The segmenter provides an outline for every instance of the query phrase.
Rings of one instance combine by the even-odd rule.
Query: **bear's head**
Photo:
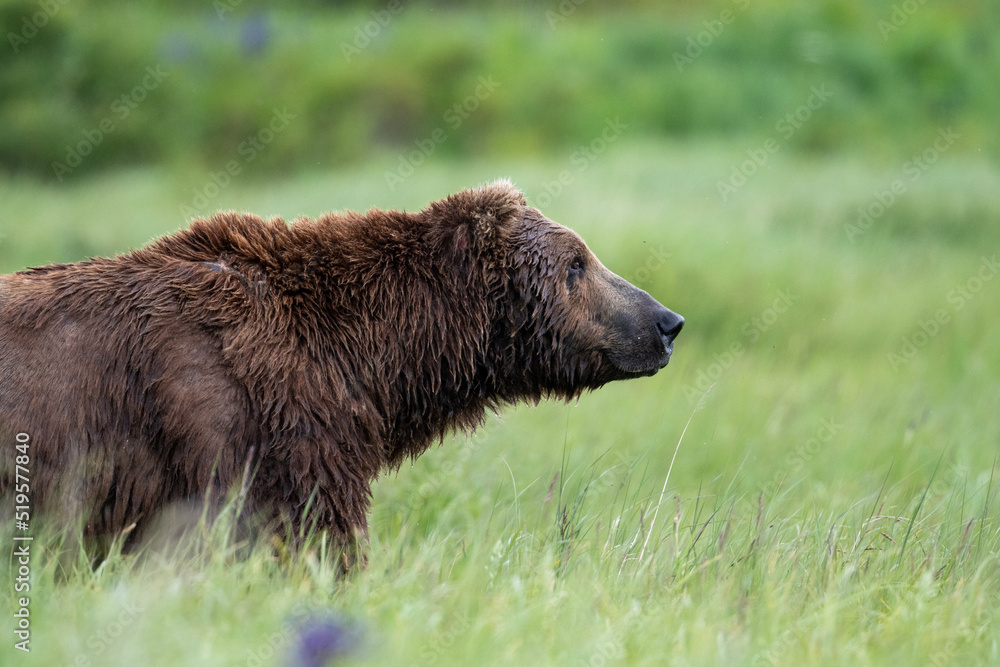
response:
[[[466,271],[483,270],[495,309],[491,318],[490,346],[500,390],[511,399],[552,395],[571,397],[611,381],[653,375],[669,363],[675,339],[684,324],[684,318],[660,304],[653,297],[607,269],[575,232],[550,220],[526,203],[522,194],[508,181],[502,181],[463,192],[431,205],[430,213],[439,220],[450,220],[445,231],[448,245]]]

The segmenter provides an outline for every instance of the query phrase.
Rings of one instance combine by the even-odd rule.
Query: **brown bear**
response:
[[[346,540],[366,533],[371,481],[383,470],[416,456],[449,431],[476,427],[487,410],[520,400],[575,396],[611,381],[652,375],[667,364],[684,319],[604,267],[576,233],[544,217],[506,180],[435,201],[419,213],[374,210],[286,222],[230,212],[218,214],[125,255],[29,269],[0,278],[0,491],[5,498],[15,489],[14,448],[22,442],[30,454],[33,502],[62,521],[81,515],[88,534],[113,534],[152,517],[168,504],[247,483],[246,508],[292,526],[314,525]]]

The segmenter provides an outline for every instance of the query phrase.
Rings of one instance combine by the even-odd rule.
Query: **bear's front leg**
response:
[[[274,527],[276,535],[281,533],[280,524],[285,524],[292,542],[286,546],[281,538],[275,543],[280,555],[286,556],[289,549],[299,550],[327,539],[332,557],[336,558],[339,570],[344,573],[364,567],[367,563],[368,535],[367,514],[370,507],[371,489],[365,475],[359,475],[357,471],[337,470],[328,464],[330,458],[316,457],[306,465],[296,466],[296,457],[292,455],[290,465],[280,465],[272,457],[265,457],[254,485],[255,506],[268,507],[279,524]],[[314,442],[292,450],[296,452],[317,452],[322,451]]]
[[[342,576],[353,571],[357,571],[366,567],[368,563],[368,552],[370,544],[366,529],[356,528],[348,535],[342,535],[335,538],[333,553],[341,552],[337,560],[338,568],[338,574]]]

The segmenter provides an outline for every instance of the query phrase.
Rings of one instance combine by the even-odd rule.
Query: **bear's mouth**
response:
[[[663,354],[657,359],[648,361],[644,363],[637,360],[615,360],[610,355],[606,357],[610,364],[616,371],[616,379],[628,379],[653,376],[668,365],[672,352],[672,345],[664,348]]]
[[[652,376],[668,365],[673,353],[673,345],[674,341],[672,336],[662,335],[661,340],[663,345],[659,356],[652,359],[638,359],[634,358],[628,359],[615,358],[614,354],[609,350],[603,350],[604,356],[617,371],[621,379],[627,379]]]

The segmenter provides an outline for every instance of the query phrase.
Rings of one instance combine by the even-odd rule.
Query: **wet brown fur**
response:
[[[418,213],[374,210],[286,222],[234,213],[218,214],[124,256],[30,269],[0,277],[0,442],[8,460],[17,431],[31,435],[34,502],[58,516],[84,515],[88,534],[111,534],[154,515],[170,503],[238,485],[248,466],[255,471],[246,500],[250,510],[297,525],[306,519],[343,537],[365,532],[371,481],[382,471],[420,453],[451,429],[470,429],[501,404],[553,395],[569,397],[607,381],[654,373],[655,343],[631,341],[622,328],[658,303],[605,269],[574,233],[544,218],[506,181],[449,196]],[[0,493],[8,498],[14,474],[8,465],[0,466]],[[567,273],[575,258],[586,261],[588,272]]]

